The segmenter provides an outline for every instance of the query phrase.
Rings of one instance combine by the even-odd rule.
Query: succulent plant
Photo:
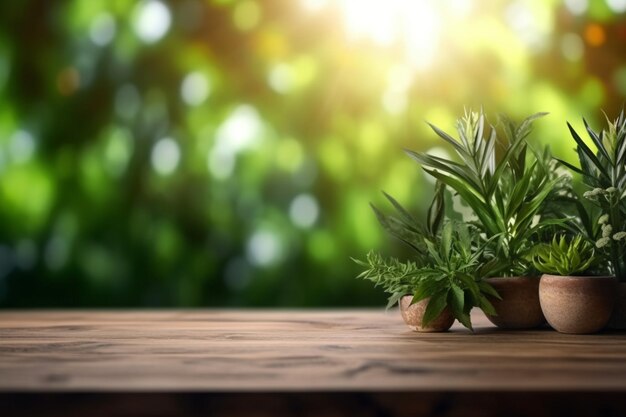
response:
[[[594,250],[594,245],[579,235],[575,237],[568,242],[565,236],[561,234],[560,238],[554,237],[551,243],[546,243],[538,245],[534,250],[532,256],[532,261],[537,270],[546,274],[567,276],[576,275],[584,275],[598,260]]]

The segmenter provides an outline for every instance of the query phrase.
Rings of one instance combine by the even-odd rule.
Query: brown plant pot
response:
[[[490,300],[496,311],[497,315],[493,316],[487,314],[487,318],[496,326],[503,329],[526,329],[539,327],[545,323],[545,318],[542,311],[539,300],[539,278],[533,277],[503,277],[499,278],[490,278],[486,279],[487,283],[491,284],[501,297],[501,301],[492,297]]]
[[[611,329],[618,330],[626,330],[626,283],[620,281],[616,294],[616,301],[615,306],[607,327]]]
[[[548,323],[556,330],[562,333],[581,334],[595,333],[603,329],[611,316],[615,304],[617,285],[616,278],[607,276],[597,277],[557,276],[544,274],[541,279],[539,287],[539,293],[541,306]]]
[[[422,320],[430,299],[428,298],[411,305],[414,296],[408,295],[402,297],[399,301],[400,312],[405,323],[413,330],[419,332],[445,332],[451,327],[455,319],[450,309],[446,307],[441,314],[426,326],[422,326]]]

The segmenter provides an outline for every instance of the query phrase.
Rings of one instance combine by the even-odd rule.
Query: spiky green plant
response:
[[[518,126],[503,116],[502,121],[503,136],[499,139],[493,126],[487,126],[484,114],[470,112],[457,122],[458,140],[433,125],[430,125],[436,134],[453,147],[460,161],[407,150],[408,154],[422,166],[426,172],[452,189],[471,208],[478,219],[476,224],[488,239],[493,239],[493,256],[501,261],[499,267],[493,269],[493,275],[529,275],[532,271],[532,265],[528,260],[528,255],[537,239],[538,232],[545,226],[561,222],[561,220],[542,218],[547,199],[554,194],[564,180],[553,176],[552,170],[545,157],[528,146],[526,139],[531,131],[532,122],[546,113],[540,113],[530,116]]]
[[[568,242],[566,237],[562,235],[560,238],[554,237],[551,243],[546,243],[538,245],[535,249],[532,256],[532,261],[537,270],[543,273],[563,276],[584,275],[598,260],[594,251],[594,245],[579,235],[575,237]]]
[[[576,143],[576,151],[578,156],[580,168],[562,160],[558,161],[583,177],[583,182],[591,189],[585,193],[584,197],[593,202],[600,211],[585,210],[584,206],[579,205],[580,209],[579,216],[582,221],[582,229],[589,239],[596,241],[596,245],[600,252],[605,257],[607,273],[614,275],[622,282],[626,282],[626,120],[623,110],[617,119],[612,122],[607,118],[607,127],[599,132],[594,131],[583,118],[585,128],[595,148],[595,152],[583,140],[568,122],[568,127],[572,136]]]

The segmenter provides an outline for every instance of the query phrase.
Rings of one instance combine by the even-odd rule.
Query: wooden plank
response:
[[[565,335],[546,329],[530,331],[500,331],[491,326],[481,314],[475,314],[476,333],[472,334],[456,324],[449,333],[421,334],[411,332],[402,322],[397,311],[360,310],[307,311],[279,310],[210,310],[202,311],[0,311],[0,392],[137,392],[141,391],[184,392],[316,392],[341,391],[349,392],[526,391],[626,391],[626,333],[608,333],[583,336]]]

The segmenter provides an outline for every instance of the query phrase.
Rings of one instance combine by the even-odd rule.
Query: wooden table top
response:
[[[66,392],[83,391],[126,392],[293,392],[364,391],[368,392],[411,391],[626,391],[626,333],[606,333],[582,336],[560,334],[549,329],[526,331],[503,331],[495,329],[481,313],[473,316],[476,332],[472,334],[457,324],[447,333],[420,334],[411,331],[404,325],[397,311],[367,310],[243,310],[75,311],[0,311],[0,392]]]

